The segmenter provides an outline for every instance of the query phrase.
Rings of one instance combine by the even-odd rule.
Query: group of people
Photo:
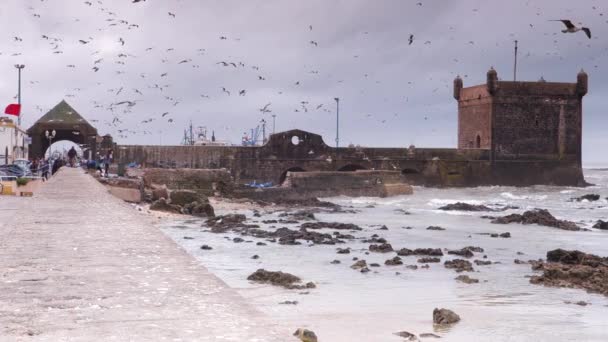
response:
[[[36,158],[30,159],[29,167],[32,173],[32,174],[41,176],[44,180],[48,179],[49,175],[55,174],[59,168],[65,165],[72,167],[77,167],[79,163],[77,152],[73,146],[67,153],[67,158],[58,158],[54,159]],[[91,169],[95,169],[103,176],[107,177],[109,173],[109,167],[113,160],[113,152],[110,148],[106,153],[95,160],[81,160],[82,164]]]
[[[29,166],[32,173],[32,174],[41,176],[44,180],[47,180],[49,176],[50,167],[51,163],[48,159],[40,158],[35,158],[30,160],[30,164]]]
[[[96,169],[102,177],[108,177],[109,173],[109,168],[113,160],[113,152],[111,149],[106,152],[106,154],[101,156],[96,160],[90,160],[86,161],[87,168],[92,169]]]

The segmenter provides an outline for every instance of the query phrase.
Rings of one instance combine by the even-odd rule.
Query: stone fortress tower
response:
[[[487,73],[487,80],[485,84],[464,88],[462,79],[458,76],[454,81],[454,97],[458,102],[458,149],[489,149],[491,160],[554,160],[576,162],[580,168],[581,162],[582,128],[582,100],[588,90],[588,75],[582,70],[578,75],[576,83],[540,82],[500,81],[496,72],[492,67]]]

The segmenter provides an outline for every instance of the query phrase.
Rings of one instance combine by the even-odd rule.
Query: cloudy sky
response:
[[[575,82],[577,73],[582,67],[590,74],[590,91],[584,102],[584,158],[587,165],[608,164],[608,156],[604,153],[608,123],[603,108],[608,85],[608,3],[597,0],[574,1],[550,0],[475,1],[337,0],[149,0],[131,4],[131,0],[2,0],[0,6],[0,96],[6,104],[15,101],[17,74],[13,64],[23,63],[23,122],[26,128],[63,98],[104,134],[111,133],[120,144],[178,144],[189,122],[215,131],[216,138],[236,143],[263,119],[267,120],[267,132],[272,132],[272,114],[276,115],[276,131],[298,128],[322,134],[328,144],[335,145],[335,97],[340,97],[341,145],[449,147],[456,147],[457,107],[452,95],[452,81],[456,75],[462,75],[466,87],[485,82],[485,72],[493,65],[502,79],[512,79],[513,41],[519,40],[520,52],[518,79]],[[548,20],[565,18],[592,28],[593,40],[582,34],[561,34],[562,24]],[[414,34],[413,44],[408,44],[409,34]],[[259,110],[269,103],[267,114]]]

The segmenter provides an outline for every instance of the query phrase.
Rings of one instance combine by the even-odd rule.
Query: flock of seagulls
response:
[[[91,100],[92,107],[100,112],[105,113],[103,119],[90,121],[101,123],[117,133],[118,137],[125,138],[135,135],[144,135],[153,134],[147,125],[156,122],[172,123],[184,109],[177,107],[183,102],[192,103],[192,99],[177,98],[171,94],[175,85],[169,70],[165,69],[165,65],[177,65],[195,70],[200,68],[204,62],[207,69],[212,65],[229,77],[229,72],[251,74],[251,78],[259,83],[262,89],[267,88],[266,81],[276,79],[260,65],[251,63],[243,57],[225,56],[219,60],[209,61],[207,48],[193,47],[190,56],[174,57],[175,47],[148,46],[139,51],[131,49],[130,45],[134,40],[130,35],[114,34],[113,43],[119,50],[114,56],[110,57],[100,51],[91,51],[89,62],[85,60],[72,61],[64,66],[70,70],[80,69],[83,62],[89,64],[92,79],[105,72],[111,72],[117,75],[132,73],[129,67],[138,63],[137,59],[147,54],[161,56],[153,69],[135,75],[147,85],[140,88],[134,83],[120,81],[120,87],[106,89],[116,100],[109,102],[96,99]],[[117,30],[138,30],[146,26],[121,18],[118,12],[111,9],[100,0],[84,1],[85,6],[98,9],[103,15],[101,17],[107,26],[98,30],[111,29],[113,33]],[[205,85],[206,92],[198,94],[197,101],[204,101],[223,98],[232,101],[241,97],[251,97],[252,91],[243,87],[229,86],[218,84],[215,91],[209,91],[215,87]],[[302,78],[289,81],[280,89],[276,89],[276,82],[271,87],[276,97],[286,94],[303,94],[298,89],[306,83],[310,77],[324,77],[328,79],[335,77],[314,66],[305,65],[306,72],[302,74]],[[332,113],[331,102],[321,103],[307,99],[300,99],[292,103],[292,113],[308,113],[314,111],[322,113]],[[40,36],[41,40],[47,44],[52,54],[61,55],[70,43],[66,38],[48,32]],[[316,33],[312,25],[306,25],[303,29],[306,40],[301,41],[311,50],[323,47],[322,35]],[[584,32],[588,38],[592,38],[590,29],[581,25],[577,26],[569,19],[558,19],[566,26],[562,33],[571,33]],[[151,98],[165,102],[159,109],[158,114],[138,110],[141,103]],[[73,43],[85,49],[97,45],[93,42],[102,39],[88,32]],[[415,33],[408,33],[401,44],[413,47],[433,44],[431,40],[416,40]],[[263,116],[273,113],[272,102],[261,101],[266,104],[256,110]],[[241,38],[218,34],[216,39],[225,43],[240,42]],[[180,11],[166,11],[166,18],[172,23],[180,20]],[[82,88],[74,88],[65,97],[77,97]],[[12,41],[17,47],[24,42],[23,37],[13,36]],[[40,18],[45,14],[30,6],[34,18]],[[362,72],[362,79],[369,83],[374,77]],[[451,86],[451,81],[446,78],[440,80],[447,89]],[[131,0],[132,5],[142,5],[147,0]],[[384,124],[388,122],[386,117],[377,117],[377,121]],[[468,38],[462,44],[475,45],[475,41]],[[365,119],[374,120],[375,115],[365,113]],[[17,51],[9,56],[21,56],[25,51]],[[338,84],[346,84],[344,79],[333,79]],[[404,95],[401,103],[406,104],[410,99]],[[107,84],[96,82],[97,87],[103,87]],[[423,7],[423,2],[417,2],[414,6]],[[397,118],[399,113],[392,113],[391,118]],[[357,54],[351,57],[358,60],[361,56]],[[370,32],[364,31],[361,35],[369,36]],[[428,120],[430,116],[424,114],[424,120]],[[36,107],[41,113],[46,109]],[[29,81],[33,86],[38,81]],[[409,81],[408,86],[414,86],[413,82]],[[377,84],[381,84],[380,80],[373,80]],[[132,120],[136,116],[140,116],[139,120]],[[75,17],[74,22],[81,21]],[[225,126],[227,130],[234,127]],[[440,89],[433,89],[433,93]],[[124,122],[134,123],[129,125]]]

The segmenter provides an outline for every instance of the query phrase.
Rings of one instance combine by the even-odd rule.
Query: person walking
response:
[[[74,167],[75,165],[75,161],[77,154],[77,153],[74,147],[72,146],[70,150],[68,151],[68,155],[70,167]]]
[[[109,174],[109,167],[112,161],[113,153],[113,152],[111,149],[107,151],[106,156],[104,161],[105,171],[105,177],[107,178]]]

